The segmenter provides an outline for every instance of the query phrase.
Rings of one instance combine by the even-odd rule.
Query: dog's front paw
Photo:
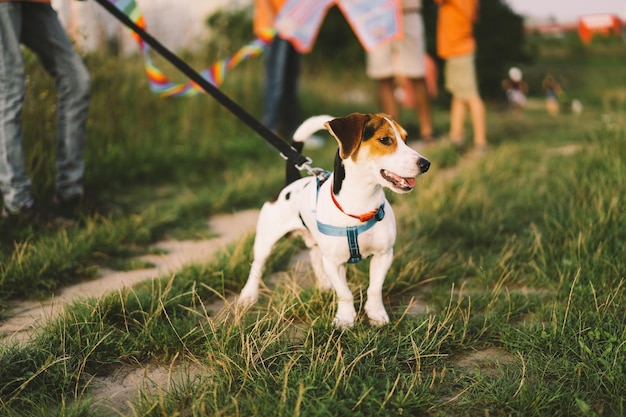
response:
[[[368,318],[370,319],[370,323],[374,326],[380,327],[389,324],[390,320],[387,314],[386,313],[381,315],[376,316],[368,314]]]
[[[325,291],[333,289],[332,285],[328,279],[325,275],[321,276],[317,276],[316,285],[317,283],[317,288],[322,291]]]
[[[239,296],[237,299],[237,305],[241,307],[245,308],[249,307],[253,305],[257,302],[257,298],[245,297]]]
[[[342,308],[340,304],[336,315],[333,322],[336,327],[341,328],[349,328],[353,326],[356,318],[356,312],[352,306],[352,308],[348,307]]]
[[[353,327],[355,320],[353,319],[348,319],[342,318],[338,316],[334,318],[333,323],[334,326],[340,329],[345,329]]]
[[[237,299],[237,305],[244,307],[249,307],[256,303],[258,299],[258,290],[246,286],[242,290],[240,294]]]
[[[382,305],[375,307],[369,306],[366,302],[365,310],[368,317],[372,325],[377,326],[383,326],[389,324],[390,320],[388,315],[385,309]]]

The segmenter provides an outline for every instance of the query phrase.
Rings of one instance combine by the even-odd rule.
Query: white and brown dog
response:
[[[383,304],[382,289],[387,272],[391,265],[396,234],[396,225],[393,211],[385,196],[383,186],[397,193],[408,193],[416,186],[416,177],[428,171],[430,162],[406,144],[407,132],[387,114],[354,114],[344,117],[316,116],[306,120],[294,134],[294,141],[303,142],[316,131],[325,128],[334,136],[339,145],[334,171],[326,180],[311,176],[299,179],[283,188],[277,198],[264,204],[259,214],[254,245],[254,258],[248,279],[238,299],[238,304],[246,306],[256,302],[265,262],[276,242],[289,232],[300,232],[310,251],[311,262],[320,288],[336,290],[338,302],[334,324],[341,327],[352,326],[356,317],[353,296],[346,279],[346,264],[371,256],[369,284],[365,312],[374,325],[384,325],[390,320]]]

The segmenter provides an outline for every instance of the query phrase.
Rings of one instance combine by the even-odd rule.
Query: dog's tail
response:
[[[333,116],[325,115],[317,115],[319,116],[314,116],[307,119],[301,124],[295,132],[292,139],[296,142],[304,142],[316,132],[320,130],[324,129],[324,124],[334,118]]]
[[[326,122],[335,118],[328,115],[320,115],[318,116],[314,116],[307,119],[297,128],[293,135],[292,146],[299,152],[301,152],[304,146],[304,142],[316,132],[323,129]],[[291,161],[287,161],[285,180],[285,186],[301,178],[300,172]]]

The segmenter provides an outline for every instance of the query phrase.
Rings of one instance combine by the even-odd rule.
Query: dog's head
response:
[[[335,164],[335,182],[332,187],[337,194],[341,187],[341,183],[345,175],[345,165],[350,164],[357,168],[362,174],[369,173],[377,183],[399,193],[404,193],[412,191],[416,184],[416,177],[427,172],[431,163],[425,158],[406,144],[407,132],[391,116],[384,114],[366,114],[354,113],[348,116],[331,120],[324,125],[337,141],[339,146]]]

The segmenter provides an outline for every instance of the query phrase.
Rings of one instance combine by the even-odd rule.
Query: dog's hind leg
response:
[[[266,251],[257,251],[255,243],[254,257],[247,281],[240,294],[237,300],[238,305],[249,306],[255,303],[258,299],[259,288],[264,269],[265,262],[271,251],[271,249]]]
[[[310,249],[310,253],[309,253],[311,264],[313,268],[316,278],[317,283],[317,287],[321,290],[327,290],[333,288],[327,276],[323,266],[322,259],[322,255],[319,246],[313,245]]]
[[[291,223],[285,220],[285,211],[278,201],[274,203],[267,203],[262,207],[258,220],[253,250],[253,260],[247,281],[238,298],[237,303],[244,306],[248,306],[254,304],[258,298],[259,289],[266,261],[270,255],[273,247],[278,240],[289,232],[302,227],[302,223],[298,220]]]

